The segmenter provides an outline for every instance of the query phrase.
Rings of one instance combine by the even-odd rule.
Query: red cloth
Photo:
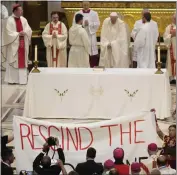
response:
[[[121,165],[115,165],[115,170],[116,168],[119,174],[120,175],[129,175],[129,169],[130,169],[128,165],[123,164]]]
[[[50,23],[50,27],[49,34],[52,35],[53,30],[58,31],[58,34],[61,35],[62,31],[61,32],[62,27],[61,22],[59,25],[58,23],[58,28],[53,27],[52,23]],[[53,47],[51,48],[52,50],[52,55],[53,59],[52,57],[53,62],[56,61],[56,67],[58,64],[58,60],[57,57],[58,59],[59,49],[56,49],[56,58],[54,58],[53,53]]]
[[[83,13],[90,13],[90,9],[86,10],[83,9],[83,11],[82,9]]]
[[[90,67],[92,68],[98,66],[99,64],[99,55],[91,55],[93,56],[89,56]]]
[[[19,41],[18,56],[18,68],[23,68],[27,67],[25,65],[25,44],[24,37],[22,36],[19,37]],[[14,18],[15,20],[17,32],[19,32],[23,31],[23,28],[22,23],[20,18]]]

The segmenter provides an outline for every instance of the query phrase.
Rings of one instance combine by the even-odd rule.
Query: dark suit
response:
[[[1,139],[1,149],[2,153],[5,149],[7,149],[6,143],[7,145],[8,141],[8,136],[6,135],[7,136],[2,136]]]
[[[2,162],[1,163],[1,175],[13,175],[13,171],[12,167],[7,166],[7,165]]]
[[[40,165],[42,158],[43,160],[44,154],[42,153],[40,153],[36,158],[33,163],[33,170],[39,175],[59,175],[61,171],[61,167],[60,169],[59,165],[54,165],[47,169],[45,168],[41,168]],[[61,148],[57,149],[57,150],[59,157],[59,158],[64,164],[65,162],[65,157],[62,149]]]
[[[87,160],[87,161],[83,163],[79,163],[76,168],[76,172],[80,175],[93,175],[94,173],[98,175],[102,175],[103,171],[103,167],[101,163],[97,163],[93,160]]]

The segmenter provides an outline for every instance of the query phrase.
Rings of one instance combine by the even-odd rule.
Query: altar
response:
[[[109,119],[118,117],[123,115],[127,115],[143,111],[148,111],[154,107],[156,110],[157,118],[163,119],[171,116],[171,94],[168,74],[165,69],[163,70],[164,74],[155,74],[156,69],[115,69],[95,70],[88,68],[40,68],[41,73],[30,73],[26,92],[26,96],[24,110],[24,116],[32,118],[74,118],[87,119],[91,118],[98,119]]]

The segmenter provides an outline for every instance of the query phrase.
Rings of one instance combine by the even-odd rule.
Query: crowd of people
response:
[[[141,157],[130,164],[129,161],[124,159],[124,149],[119,147],[114,149],[112,159],[109,159],[104,162],[97,163],[95,160],[96,156],[96,149],[92,147],[88,148],[86,155],[86,162],[80,163],[75,167],[71,165],[74,170],[68,173],[65,168],[66,162],[64,152],[62,148],[60,148],[59,140],[53,137],[49,137],[44,145],[42,150],[33,162],[33,170],[36,174],[41,175],[59,175],[60,173],[64,175],[129,175],[127,174],[136,175],[168,175],[176,175],[176,125],[169,125],[169,133],[170,134],[166,135],[162,132],[157,123],[157,133],[164,143],[160,151],[156,143],[150,143],[147,148],[148,157]],[[12,149],[9,148],[5,145],[10,142],[14,139],[13,136],[2,136],[1,139],[1,171],[2,175],[13,175],[13,170],[11,166],[15,159]],[[58,159],[54,159],[49,157],[48,153],[52,145],[56,145],[58,155]],[[22,175],[27,175],[22,171],[19,173]]]
[[[117,12],[112,12],[109,17],[104,20],[101,28],[100,45],[100,56],[98,53],[98,44],[96,34],[100,26],[100,20],[97,12],[89,8],[90,3],[84,0],[83,4],[83,8],[74,15],[73,24],[68,31],[64,23],[60,21],[58,12],[51,12],[51,21],[45,27],[42,33],[42,37],[46,50],[46,55],[48,67],[84,67],[86,68],[98,66],[109,68],[129,68],[131,63],[130,55],[130,38],[134,39],[133,54],[133,65],[138,68],[156,68],[156,63],[155,49],[159,35],[157,22],[152,20],[150,11],[147,9],[142,10],[142,19],[136,21],[132,32],[130,32],[128,25],[120,16]],[[12,84],[27,84],[27,73],[29,48],[32,32],[31,28],[28,24],[27,20],[23,17],[23,10],[20,4],[15,4],[12,11],[12,15],[8,18],[7,14],[3,16],[2,44],[3,58],[6,59],[6,70],[5,81]],[[164,42],[168,49],[167,60],[167,67],[171,81],[176,78],[176,19],[176,12],[172,18],[172,22],[166,29],[163,36]],[[67,63],[67,40],[69,37],[69,43],[71,47],[69,53],[69,59]]]

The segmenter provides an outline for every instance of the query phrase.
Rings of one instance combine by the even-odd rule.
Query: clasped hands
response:
[[[109,49],[113,48],[111,46],[111,44],[110,42],[107,46],[108,50]]]
[[[86,26],[90,25],[89,24],[88,20],[85,20],[84,25]]]
[[[55,31],[52,35],[52,38],[57,38],[56,32]]]
[[[25,36],[27,34],[25,32],[21,31],[20,33],[19,31],[19,36]]]

